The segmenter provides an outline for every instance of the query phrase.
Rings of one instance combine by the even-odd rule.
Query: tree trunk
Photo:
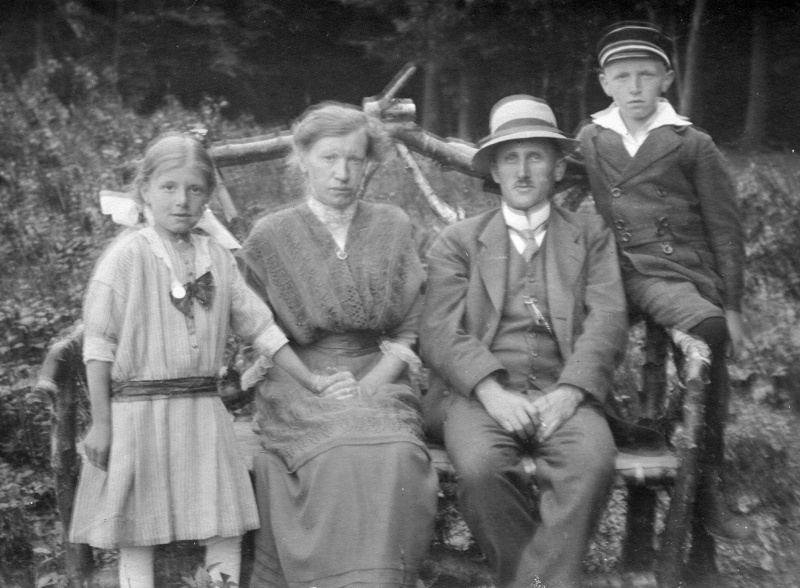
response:
[[[458,126],[458,138],[468,141],[475,141],[478,137],[480,126],[479,115],[482,96],[481,92],[483,79],[481,73],[480,60],[478,56],[465,55],[460,62],[459,81]]]
[[[585,57],[582,61],[582,67],[578,82],[577,92],[578,102],[578,125],[589,118],[589,110],[587,96],[587,92],[593,71],[593,65],[595,60],[594,56],[590,57]]]
[[[667,18],[668,22],[667,31],[670,37],[674,40],[673,51],[670,57],[672,63],[672,67],[675,73],[675,79],[672,88],[672,96],[676,98],[679,103],[682,95],[683,83],[683,67],[681,63],[679,44],[677,41],[678,35],[678,26],[674,9],[669,11]]]
[[[116,0],[116,13],[114,23],[114,37],[112,58],[113,84],[115,92],[118,91],[118,85],[120,77],[120,64],[122,37],[123,19],[123,10],[124,0]]]
[[[44,0],[36,0],[36,12],[35,37],[36,41],[35,50],[35,68],[40,71],[44,64],[45,45],[44,34]]]
[[[694,7],[686,54],[684,75],[682,80],[679,104],[679,113],[687,117],[698,119],[700,114],[695,110],[695,105],[699,103],[696,95],[700,61],[701,42],[700,31],[706,0],[696,0]]]
[[[434,59],[430,59],[425,65],[422,113],[422,126],[432,132],[437,134],[441,133],[439,89],[438,87],[439,77],[438,65]]]
[[[750,80],[748,104],[742,142],[745,146],[752,147],[763,145],[766,134],[767,102],[767,31],[766,14],[762,3],[753,8],[753,25],[750,70]]]

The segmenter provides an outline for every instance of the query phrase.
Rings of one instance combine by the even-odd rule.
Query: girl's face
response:
[[[366,131],[362,129],[347,135],[326,137],[318,139],[301,158],[301,169],[307,174],[312,196],[322,203],[338,209],[347,207],[355,199],[365,169],[368,140]]]
[[[204,175],[190,164],[175,168],[157,169],[142,189],[142,195],[145,202],[151,209],[157,227],[174,236],[182,236],[190,232],[199,221],[210,196],[210,189]]]

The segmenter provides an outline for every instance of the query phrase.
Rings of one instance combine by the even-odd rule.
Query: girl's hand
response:
[[[358,383],[350,372],[342,372],[315,375],[313,379],[313,391],[321,397],[343,399],[355,397],[358,393]]]
[[[108,463],[112,437],[112,433],[111,426],[106,424],[93,424],[84,440],[84,449],[89,462],[94,466],[105,471],[108,469]]]

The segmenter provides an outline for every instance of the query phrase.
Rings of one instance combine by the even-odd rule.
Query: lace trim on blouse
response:
[[[351,204],[342,209],[335,208],[327,205],[312,197],[307,197],[307,203],[308,207],[319,220],[330,230],[340,230],[343,228],[348,228],[354,218],[359,200],[354,200]]]

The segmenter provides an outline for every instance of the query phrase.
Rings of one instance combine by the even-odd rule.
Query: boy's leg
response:
[[[724,431],[728,416],[728,407],[730,396],[730,381],[725,358],[728,333],[725,319],[714,317],[705,320],[689,330],[692,335],[704,341],[709,345],[712,355],[704,416],[704,426],[703,449],[700,459],[701,475],[698,486],[697,507],[707,529],[713,535],[722,539],[744,540],[752,537],[756,530],[746,517],[734,513],[729,510],[722,491],[720,474],[724,459]]]
[[[728,509],[721,488],[719,474],[724,458],[724,430],[727,419],[730,388],[725,354],[728,337],[725,315],[722,309],[701,296],[693,284],[686,281],[652,278],[630,272],[626,274],[625,287],[632,304],[663,326],[687,331],[709,345],[712,355],[704,414],[703,450],[700,459],[701,468],[697,498],[697,507],[709,532],[723,539],[743,540],[752,537],[754,530],[745,517],[735,514]]]
[[[121,547],[119,551],[119,582],[120,588],[154,588],[154,546],[138,546],[136,547]]]

